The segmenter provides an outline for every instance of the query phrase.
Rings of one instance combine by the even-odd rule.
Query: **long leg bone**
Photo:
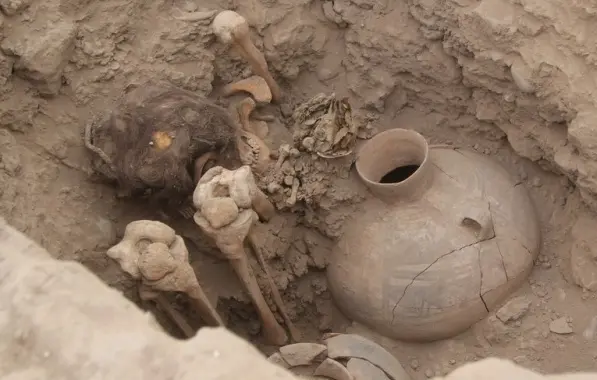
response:
[[[224,324],[217,312],[210,303],[200,286],[193,270],[188,261],[188,252],[182,238],[175,234],[174,230],[161,222],[145,220],[132,222],[127,225],[123,239],[119,243],[108,250],[107,255],[117,261],[123,270],[135,278],[141,280],[143,286],[153,290],[166,291],[177,291],[186,293],[193,300],[200,316],[210,325],[219,326]]]
[[[170,304],[164,297],[163,295],[158,295],[153,301],[170,317],[188,339],[194,336],[195,332],[191,326],[187,322]]]
[[[156,306],[167,314],[167,315],[172,321],[187,338],[194,337],[195,331],[187,322],[177,310],[172,307],[163,294],[160,294],[143,284],[140,284],[138,291],[142,305],[144,305],[150,301]]]
[[[217,246],[228,259],[249,293],[263,321],[264,333],[271,342],[277,344],[283,344],[287,338],[286,333],[278,323],[264,299],[255,277],[249,265],[244,246],[245,240],[250,233],[251,228],[260,215],[262,220],[268,220],[275,214],[275,209],[264,193],[257,187],[252,172],[247,165],[233,171],[218,167],[212,168],[201,178],[193,195],[194,206],[199,210],[195,215],[194,220],[206,234],[214,239]],[[281,304],[281,298],[273,289],[274,285],[270,278],[270,283],[275,301]],[[291,324],[287,324],[293,337],[298,335]],[[283,305],[280,309],[285,320],[288,320]],[[225,205],[232,202],[234,207]],[[265,269],[268,277],[270,272]],[[255,254],[260,255],[260,251]],[[261,263],[262,259],[258,257]]]
[[[255,74],[263,78],[267,83],[270,88],[272,95],[272,100],[277,103],[281,98],[281,92],[279,87],[273,78],[269,71],[268,65],[263,54],[258,50],[250,39],[249,26],[245,18],[233,11],[225,10],[216,15],[212,23],[212,28],[214,32],[222,42],[228,44],[235,43],[239,51],[249,63]]]
[[[249,242],[265,274],[269,284],[274,301],[287,327],[291,337],[294,342],[301,342],[301,335],[298,330],[290,319],[283,301],[278,289],[273,280],[269,271],[268,265],[265,261],[258,243],[254,234],[250,232],[248,236]]]
[[[214,229],[209,221],[202,216],[201,212],[195,213],[195,221],[203,231],[215,241],[216,245],[222,252],[230,262],[231,265],[247,291],[262,321],[265,336],[272,344],[282,345],[287,342],[287,336],[285,331],[278,323],[275,317],[266,302],[260,289],[254,274],[251,269],[244,246],[244,242],[253,224],[257,219],[256,213],[250,209],[246,209],[241,211],[235,221],[228,225],[218,229]]]

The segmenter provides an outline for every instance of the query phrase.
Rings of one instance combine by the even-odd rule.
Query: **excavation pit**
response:
[[[491,355],[514,359],[524,366],[554,372],[593,368],[595,340],[564,341],[557,331],[594,336],[591,311],[585,305],[595,298],[594,232],[596,225],[595,147],[590,143],[594,116],[593,82],[575,80],[591,74],[597,47],[579,40],[577,31],[591,26],[592,5],[551,2],[540,7],[498,1],[458,2],[327,2],[286,5],[259,0],[248,5],[236,0],[229,4],[249,21],[251,39],[265,57],[273,77],[261,81],[252,76],[260,68],[247,62],[236,47],[223,42],[212,33],[209,18],[222,9],[223,2],[165,4],[115,0],[95,4],[25,1],[1,4],[3,31],[0,74],[0,215],[58,259],[82,263],[106,284],[154,315],[166,331],[177,338],[187,338],[158,303],[140,300],[137,283],[105,254],[122,236],[127,225],[134,220],[163,220],[185,240],[192,266],[207,295],[231,330],[269,354],[279,349],[265,342],[257,311],[227,262],[193,222],[176,216],[166,220],[143,200],[116,200],[113,187],[89,181],[90,163],[81,138],[82,128],[93,116],[114,108],[123,94],[149,79],[161,79],[227,107],[252,96],[256,109],[248,124],[254,133],[246,136],[267,135],[267,148],[255,153],[255,141],[247,142],[251,164],[275,154],[283,142],[297,148],[283,151],[288,157],[276,173],[264,173],[264,191],[281,212],[256,229],[275,283],[304,341],[317,342],[328,332],[372,333],[338,311],[325,279],[329,258],[347,220],[356,213],[355,207],[369,197],[350,165],[360,154],[349,145],[389,129],[413,129],[433,145],[449,145],[473,150],[501,163],[517,181],[516,186],[527,188],[537,209],[544,243],[529,278],[511,298],[475,326],[440,343],[416,345],[392,340],[391,353],[400,360],[413,379],[450,372],[454,365]],[[358,126],[358,131],[350,131],[337,159],[314,161],[292,137],[293,110],[319,92],[329,95],[333,88],[338,101],[346,96],[353,109],[342,108],[342,101],[322,109],[316,123],[333,120]],[[361,166],[361,176],[369,179],[371,192],[394,194],[424,171],[424,156],[421,150],[412,162],[374,161],[388,163],[374,173]],[[164,296],[194,331],[206,326],[186,295],[169,293]],[[278,105],[266,104],[279,94],[257,87],[274,79],[283,96]],[[268,283],[255,256],[248,255],[260,286],[266,290]],[[410,175],[387,180],[395,168],[419,164]],[[243,91],[219,97],[225,86],[239,81]],[[279,323],[285,325],[269,293],[263,295]],[[471,235],[481,232],[482,224],[465,220]],[[300,139],[307,147],[313,135]],[[302,175],[305,167],[318,175]],[[158,139],[160,148],[172,141]],[[214,166],[210,160],[200,174]]]

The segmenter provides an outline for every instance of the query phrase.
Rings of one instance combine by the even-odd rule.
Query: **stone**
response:
[[[279,366],[283,368],[290,368],[290,366],[284,359],[279,352],[276,352],[268,357],[268,361]]]
[[[507,302],[504,306],[497,311],[496,316],[499,320],[505,323],[518,320],[527,313],[531,305],[531,301],[523,296],[519,296],[521,297],[516,297]]]
[[[573,329],[570,326],[568,322],[566,317],[562,317],[557,319],[550,322],[549,327],[550,331],[554,333],[562,335],[569,334],[573,333]]]
[[[314,376],[319,376],[331,378],[335,380],[353,380],[353,377],[346,367],[340,363],[332,359],[327,358],[318,366],[314,372]]]
[[[238,217],[239,209],[234,200],[228,197],[213,197],[205,200],[201,206],[201,213],[213,228],[217,229],[230,224]]]
[[[229,96],[238,92],[246,92],[252,95],[255,102],[265,104],[270,103],[272,99],[272,94],[270,89],[266,82],[262,77],[255,75],[227,85],[223,89],[223,96]]]
[[[15,176],[20,173],[22,166],[20,153],[21,149],[12,133],[4,129],[0,129],[0,170],[4,171],[11,176]]]
[[[597,223],[588,215],[579,217],[571,231],[572,242],[570,259],[572,276],[576,284],[587,290],[593,291],[597,291],[597,238],[594,231],[597,229]]]
[[[579,110],[576,116],[568,125],[567,133],[570,144],[578,149],[580,153],[592,159],[597,159],[597,132],[594,127],[594,121],[597,113],[592,109],[588,110]]]
[[[30,27],[20,26],[4,40],[0,46],[5,54],[17,57],[14,66],[15,73],[33,84],[42,95],[53,95],[57,94],[62,84],[62,76],[64,69],[74,50],[74,44],[77,28],[71,20],[63,19],[34,29]]]
[[[13,16],[23,11],[28,7],[29,7],[33,0],[0,0],[0,9],[8,16]]]
[[[353,376],[354,380],[389,380],[388,376],[380,369],[374,365],[367,361],[362,359],[356,358],[352,358],[348,361],[347,366],[348,372]]]
[[[516,59],[510,68],[512,77],[515,83],[519,89],[523,92],[527,93],[531,93],[534,91],[534,87],[530,81],[532,74],[532,70],[520,59]]]
[[[316,357],[324,353],[328,349],[325,345],[313,343],[296,343],[280,347],[280,353],[282,357],[290,366],[290,367],[307,365],[311,364]]]
[[[586,328],[583,332],[583,336],[586,340],[590,341],[595,339],[597,331],[597,316],[594,316],[591,320]]]
[[[341,334],[325,340],[328,350],[328,357],[333,359],[344,358],[358,358],[366,360],[383,370],[393,380],[409,380],[410,377],[397,359],[381,346],[369,340],[354,334]]]

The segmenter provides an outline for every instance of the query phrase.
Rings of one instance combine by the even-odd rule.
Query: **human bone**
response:
[[[263,296],[249,263],[245,246],[245,240],[249,237],[252,226],[260,219],[269,220],[275,212],[274,206],[270,203],[266,196],[256,185],[251,169],[247,165],[233,171],[220,167],[215,167],[209,170],[199,181],[193,196],[193,202],[198,211],[195,213],[194,220],[204,233],[211,238],[231,265],[244,286],[259,314],[263,324],[264,334],[269,341],[275,344],[284,344],[288,339],[285,331],[278,323]],[[297,334],[286,313],[285,308],[254,239],[249,238],[268,279],[276,303],[294,339]],[[226,219],[227,223],[222,222],[222,215],[234,215],[223,210],[219,212],[215,207],[207,213],[209,207],[217,206],[215,200],[224,205],[223,199],[229,199],[228,203],[234,202],[236,217]]]
[[[123,237],[121,241],[107,251],[107,255],[118,262],[123,270],[142,282],[140,292],[142,298],[147,299],[155,298],[159,295],[155,291],[178,292],[186,293],[194,303],[201,317],[208,323],[212,325],[223,325],[221,318],[209,301],[196,278],[195,273],[188,261],[188,251],[182,238],[175,234],[174,230],[165,224],[157,221],[145,220],[137,220],[128,224]],[[170,308],[167,312],[171,315],[174,311]],[[188,328],[180,327],[187,332]]]
[[[269,71],[268,65],[263,54],[255,46],[251,40],[249,30],[249,26],[245,18],[234,11],[226,10],[217,14],[212,23],[212,29],[221,42],[228,44],[235,44],[241,55],[247,60],[255,74],[263,78],[267,83],[271,91],[273,101],[278,102],[281,98],[281,90]]]

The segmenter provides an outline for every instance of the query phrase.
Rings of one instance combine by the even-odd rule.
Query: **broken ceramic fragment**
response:
[[[366,360],[383,370],[393,380],[404,380],[410,378],[399,361],[380,345],[370,340],[355,334],[341,334],[330,338],[325,341],[328,348],[328,357],[333,359],[346,358],[357,358]]]
[[[332,334],[324,334],[324,344],[306,343],[293,344],[281,347],[279,351],[270,356],[267,360],[292,371],[296,367],[300,367],[301,375],[309,374],[311,376],[336,380],[350,380],[365,379],[382,380],[410,380],[409,376],[402,367],[399,361],[378,344],[358,335],[348,334]],[[341,363],[349,362],[346,366]]]
[[[383,371],[374,365],[367,361],[362,359],[356,358],[351,358],[347,364],[347,368],[350,374],[353,376],[354,380],[390,380]]]
[[[326,377],[337,380],[353,380],[353,377],[346,367],[337,361],[330,358],[326,358],[316,369],[313,374],[316,376]]]
[[[297,366],[308,365],[318,356],[325,353],[327,349],[325,345],[313,343],[294,343],[296,344],[287,345],[280,348],[280,353],[285,361],[292,367]]]

